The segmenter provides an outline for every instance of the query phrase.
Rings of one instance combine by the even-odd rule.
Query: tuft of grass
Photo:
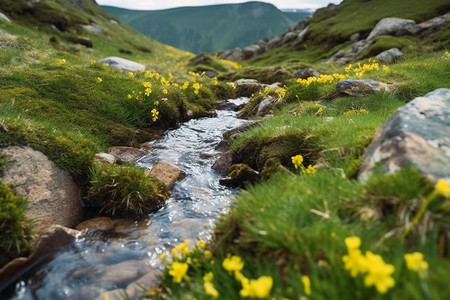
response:
[[[109,215],[125,215],[142,216],[164,204],[165,200],[170,196],[166,186],[159,180],[149,175],[145,174],[145,170],[132,166],[124,165],[115,165],[103,164],[91,168],[90,182],[91,186],[88,191],[87,204],[101,207],[101,211]]]
[[[15,194],[11,189],[0,180],[0,232],[2,233],[0,237],[0,267],[1,267],[13,259],[19,256],[23,256],[28,254],[30,250],[33,237],[33,223],[25,217],[25,212],[27,205],[27,201],[25,198]],[[0,158],[0,173],[5,160]]]

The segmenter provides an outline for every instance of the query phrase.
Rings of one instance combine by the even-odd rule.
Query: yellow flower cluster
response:
[[[59,66],[66,64],[66,60],[64,59],[56,59],[56,64]]]
[[[227,60],[221,59],[220,60],[221,63],[226,64],[234,68],[235,69],[240,69],[242,67],[239,63]]]
[[[180,283],[183,279],[187,278],[186,274],[189,267],[190,266],[186,263],[177,262],[173,262],[169,269],[169,276],[170,274],[173,278],[173,282],[178,283]]]
[[[159,110],[158,112],[155,108],[151,110],[152,117],[152,121],[155,122],[158,120],[159,116]]]
[[[347,79],[349,75],[344,75],[336,73],[332,74],[333,75],[320,74],[319,77],[309,77],[306,79],[297,78],[297,83],[301,84],[305,86],[309,86],[311,84],[315,82],[323,84],[330,83],[338,79],[340,80]]]
[[[202,84],[195,82],[197,83],[193,83],[194,92],[197,96],[199,93],[199,91],[202,86]]]
[[[447,51],[445,51],[444,55],[446,58],[450,58],[450,53]]]
[[[369,112],[365,109],[361,109],[357,110],[352,110],[344,112],[343,114],[347,116],[350,115],[355,115],[368,114]]]
[[[303,162],[303,156],[299,154],[291,157],[291,160],[295,168],[296,169],[300,168],[301,169],[303,174],[312,174],[316,173],[316,169],[311,165],[310,165],[306,168],[304,167]]]
[[[407,268],[412,271],[419,273],[420,277],[424,277],[426,273],[425,273],[428,268],[428,264],[424,259],[423,254],[418,252],[413,252],[415,253],[404,254],[404,258],[406,263]]]
[[[365,286],[368,287],[374,286],[380,294],[386,293],[388,289],[392,288],[395,284],[395,280],[391,276],[395,269],[392,265],[385,263],[382,257],[367,250],[365,255],[363,255],[360,249],[361,241],[358,237],[354,236],[345,238],[345,243],[347,248],[348,254],[343,256],[342,259],[345,265],[344,268],[349,271],[352,277],[356,277],[358,274],[365,275],[364,282]]]
[[[188,74],[192,76],[199,77],[200,77],[200,74],[197,73],[192,71],[189,71]]]
[[[100,77],[98,77],[97,80],[98,83],[102,83],[103,81],[104,80]]]

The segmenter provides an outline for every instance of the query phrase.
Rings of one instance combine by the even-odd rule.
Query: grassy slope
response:
[[[247,283],[237,280],[236,273],[226,271],[222,264],[229,255],[239,256],[243,263],[242,274],[250,280],[270,276],[274,284],[267,295],[263,292],[268,286],[263,280],[249,282],[269,299],[446,299],[450,297],[449,278],[449,239],[444,237],[449,231],[448,199],[433,195],[433,186],[413,169],[405,169],[392,176],[376,175],[366,183],[355,180],[364,152],[374,133],[394,111],[415,97],[423,95],[437,88],[449,88],[450,55],[445,53],[445,37],[449,32],[448,28],[424,41],[414,40],[404,46],[405,61],[364,74],[363,78],[383,81],[394,85],[395,89],[390,93],[330,100],[323,100],[334,88],[334,83],[303,86],[286,79],[286,95],[273,110],[274,117],[266,119],[261,125],[246,132],[233,141],[232,151],[258,171],[264,172],[264,160],[277,158],[292,173],[275,175],[268,180],[240,192],[230,210],[216,225],[214,237],[205,252],[199,245],[187,254],[172,256],[162,277],[161,286],[148,291],[160,299],[210,299],[213,292],[203,276],[209,272],[213,274],[212,283],[219,299],[240,299]],[[381,18],[387,16],[411,17],[419,21],[441,14],[444,1],[415,2],[421,9],[409,10],[411,1],[350,1],[339,7],[339,17],[327,19],[322,23],[313,24],[315,28],[327,28],[325,35],[347,36],[355,31],[349,27],[349,19],[357,10],[366,24],[360,28],[366,32]],[[344,67],[320,64],[326,56],[320,47],[309,45],[304,51],[291,52],[288,47],[276,49],[246,63],[238,73],[267,72],[268,68],[312,65],[323,72],[345,74]],[[348,254],[344,239],[354,235],[361,239],[361,254],[370,251],[383,259],[370,265],[386,270],[386,264],[392,265],[395,285],[384,294],[378,292],[376,288],[365,284],[366,273],[353,277],[345,268],[343,257]],[[404,253],[421,252],[429,268],[421,274],[407,268]],[[405,239],[402,235],[427,197],[433,197],[432,203],[421,220]],[[290,158],[298,154],[303,155],[305,168],[310,164],[317,168],[316,174],[303,174],[294,168]],[[173,282],[174,271],[171,260],[188,264],[187,278],[178,283]],[[389,44],[393,39],[386,38],[379,43]],[[366,3],[372,9],[362,9]],[[304,276],[309,277],[310,285],[306,282]],[[358,78],[350,72],[350,78]],[[254,95],[260,101],[264,97]]]
[[[128,10],[111,7],[104,7],[106,11],[139,31],[152,38],[167,44],[196,53],[201,52],[211,52],[240,47],[244,47],[264,37],[272,38],[280,34],[296,23],[307,17],[307,13],[289,14],[281,12],[271,4],[250,2],[250,3],[179,8],[157,11],[138,11]],[[253,15],[257,11],[262,15]]]

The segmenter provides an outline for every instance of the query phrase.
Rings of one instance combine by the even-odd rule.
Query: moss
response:
[[[26,219],[24,214],[27,207],[27,202],[25,198],[17,195],[6,185],[0,180],[0,251],[0,268],[5,264],[16,257],[25,255],[29,253],[31,241],[33,237],[32,222]],[[0,160],[0,166],[2,163]]]
[[[373,42],[366,51],[365,51],[360,55],[359,59],[362,59],[375,56],[384,51],[393,48],[397,48],[401,50],[408,47],[416,45],[417,39],[412,37],[396,37],[388,35],[383,36],[379,36],[375,38]]]
[[[282,165],[280,160],[277,158],[271,158],[267,160],[266,161],[263,168],[261,172],[261,178],[262,180],[266,180],[270,179],[273,175],[278,174],[292,174],[292,172]]]
[[[151,176],[146,175],[144,170],[130,165],[113,165],[105,164],[96,166],[91,169],[91,186],[88,192],[88,197],[86,202],[90,205],[101,207],[101,211],[109,215],[123,215],[142,216],[160,207],[169,196],[168,188],[159,180]]]
[[[244,187],[250,184],[256,183],[259,179],[259,174],[254,170],[246,164],[233,164],[228,171],[227,178],[220,181],[222,185],[223,184],[230,187]]]

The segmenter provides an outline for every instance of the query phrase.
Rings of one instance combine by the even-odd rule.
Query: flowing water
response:
[[[138,166],[149,169],[157,162],[162,161],[172,164],[186,172],[186,178],[175,184],[171,197],[163,207],[143,221],[137,222],[124,220],[117,223],[113,231],[106,234],[102,232],[88,232],[69,247],[57,253],[46,262],[36,266],[15,283],[11,299],[94,299],[106,291],[118,288],[126,288],[131,282],[148,273],[155,272],[161,268],[160,254],[164,252],[169,253],[171,248],[188,239],[193,246],[197,239],[207,240],[210,236],[210,230],[218,216],[226,210],[230,203],[232,195],[235,191],[219,185],[220,174],[210,169],[217,156],[213,155],[215,146],[222,140],[222,133],[238,126],[245,121],[236,118],[236,111],[218,110],[216,117],[195,119],[183,124],[178,129],[167,131],[164,138],[152,142],[152,147],[148,154],[137,162]],[[243,98],[228,101],[239,106],[249,99]]]

